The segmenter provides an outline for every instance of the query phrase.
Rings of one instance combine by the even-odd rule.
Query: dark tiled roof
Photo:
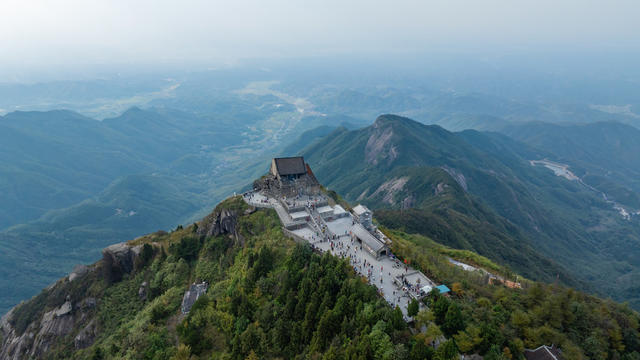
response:
[[[370,247],[373,251],[377,252],[381,250],[385,245],[360,224],[355,224],[350,230],[353,235],[354,235]]]
[[[277,171],[281,176],[294,175],[298,175],[306,173],[306,168],[303,157],[290,157],[286,158],[274,158],[275,162]]]
[[[560,349],[554,346],[549,347],[545,345],[544,345],[532,350],[526,349],[524,353],[526,360],[558,360],[562,359]]]

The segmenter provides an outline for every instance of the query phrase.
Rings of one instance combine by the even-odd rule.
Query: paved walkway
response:
[[[329,251],[333,255],[348,259],[350,263],[356,272],[367,279],[369,283],[376,286],[379,292],[392,307],[399,306],[406,320],[410,320],[407,316],[407,307],[412,298],[419,298],[420,288],[426,285],[435,286],[435,284],[423,274],[410,267],[403,264],[392,256],[384,256],[377,259],[352,240],[348,232],[353,223],[353,219],[351,215],[331,221],[325,222],[317,211],[307,208],[306,210],[311,219],[305,227],[292,231],[297,235],[305,239],[317,249],[323,252]],[[268,198],[261,194],[250,193],[243,196],[246,202],[252,205],[275,208],[281,219],[290,219],[289,214],[280,214],[284,209],[277,200]],[[283,221],[284,225],[288,221]]]

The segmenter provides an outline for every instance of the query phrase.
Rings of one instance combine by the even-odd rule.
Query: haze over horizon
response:
[[[640,24],[637,20],[640,5],[633,1],[563,1],[536,1],[516,2],[497,0],[473,3],[461,1],[438,2],[405,0],[392,2],[288,1],[265,2],[250,0],[231,2],[194,0],[177,4],[171,1],[27,1],[8,0],[0,3],[0,13],[4,14],[0,27],[0,81],[31,81],[34,74],[60,71],[66,74],[111,67],[178,66],[216,67],[233,65],[244,59],[339,58],[378,57],[384,54],[423,57],[468,54],[480,59],[534,53],[541,59],[575,53],[596,54],[606,57],[607,53],[636,55],[640,47]]]

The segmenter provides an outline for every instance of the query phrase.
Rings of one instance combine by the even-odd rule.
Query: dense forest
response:
[[[525,348],[557,344],[567,359],[640,359],[639,316],[627,306],[589,296],[559,285],[547,285],[519,278],[522,290],[487,284],[486,274],[465,271],[450,264],[447,257],[456,258],[509,278],[517,278],[516,274],[470,251],[454,250],[434,242],[427,237],[384,229],[393,240],[393,251],[433,279],[450,287],[453,291],[450,297],[431,293],[423,300],[428,308],[420,311],[417,301],[408,310],[414,321],[406,324],[400,310],[391,308],[364,279],[357,276],[346,261],[330,255],[315,253],[309,246],[297,244],[283,235],[275,211],[250,209],[238,196],[222,202],[213,212],[236,214],[235,231],[214,236],[201,235],[207,220],[168,233],[158,232],[132,241],[130,245],[143,245],[132,272],[115,277],[103,260],[94,265],[94,270],[73,282],[64,279],[14,310],[11,323],[19,333],[29,332],[32,322],[67,299],[76,304],[89,297],[98,299],[95,307],[87,311],[85,320],[97,322],[95,342],[83,349],[74,348],[74,336],[85,323],[77,323],[72,333],[57,339],[46,354],[51,359],[446,359],[455,359],[460,354],[479,354],[488,359],[521,359]],[[205,281],[209,284],[207,293],[197,300],[187,315],[180,312],[181,299],[190,283]],[[147,283],[145,296],[140,296],[140,286]]]

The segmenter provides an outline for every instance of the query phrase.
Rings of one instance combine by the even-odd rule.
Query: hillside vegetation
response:
[[[343,194],[348,201],[365,203],[375,209],[380,222],[387,227],[426,235],[449,246],[475,251],[493,260],[508,264],[513,270],[533,279],[551,282],[560,279],[563,283],[609,296],[639,306],[637,291],[640,259],[640,223],[623,219],[613,207],[598,194],[582,185],[556,176],[548,169],[532,166],[528,161],[546,153],[499,134],[468,131],[453,134],[437,126],[427,126],[403,117],[383,115],[370,127],[352,131],[341,128],[305,149],[302,153],[313,168],[318,179],[329,188]]]
[[[99,121],[67,110],[12,112],[0,117],[0,264],[7,272],[0,280],[0,314],[5,312],[20,301],[30,297],[72,268],[74,264],[96,261],[103,247],[160,229],[170,229],[181,223],[192,222],[206,214],[218,201],[250,184],[246,179],[253,179],[265,171],[270,157],[288,144],[286,151],[297,152],[304,143],[326,134],[331,125],[354,120],[347,117],[306,116],[304,121],[295,122],[286,116],[293,111],[299,121],[302,116],[289,105],[280,107],[282,100],[270,95],[232,94],[226,99],[206,100],[217,104],[210,111],[174,110],[163,107],[146,109],[132,108],[117,116]],[[300,132],[324,123],[327,128],[309,132],[310,136],[288,145],[289,137],[281,137],[280,132]]]
[[[547,150],[551,159],[571,165],[571,171],[588,184],[607,194],[608,198],[640,210],[640,157],[636,155],[640,152],[640,130],[632,126],[614,122],[605,122],[576,125],[561,125],[535,122],[505,127],[501,132],[531,146]]]
[[[52,359],[279,359],[454,359],[461,353],[478,353],[489,359],[520,359],[525,348],[554,343],[560,346],[567,359],[638,359],[640,348],[638,315],[625,306],[601,300],[561,286],[523,281],[524,289],[511,289],[498,285],[488,285],[482,273],[464,271],[448,262],[447,257],[452,256],[503,273],[506,269],[480,256],[447,248],[422,236],[390,231],[396,253],[438,281],[449,285],[455,292],[448,298],[433,293],[424,301],[430,308],[418,312],[414,309],[415,322],[406,325],[399,309],[392,309],[364,279],[359,278],[344,259],[313,253],[308,245],[297,245],[283,235],[274,210],[251,211],[240,197],[227,199],[201,222],[169,233],[159,232],[136,239],[125,248],[140,246],[128,269],[115,250],[105,250],[105,258],[71,281],[65,277],[29,301],[18,306],[2,321],[3,342],[0,354],[5,358],[25,358],[29,356]],[[197,300],[187,315],[180,313],[181,296],[192,282],[208,282],[208,292]],[[51,317],[51,310],[60,313],[65,303],[71,304],[70,312]]]

